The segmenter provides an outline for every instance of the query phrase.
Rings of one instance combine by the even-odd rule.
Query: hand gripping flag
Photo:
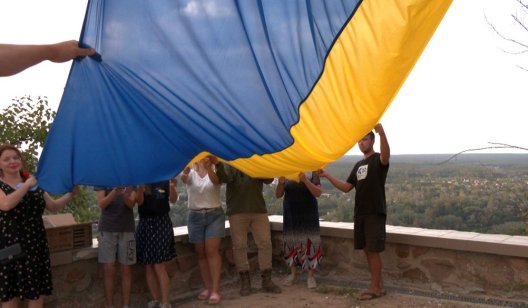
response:
[[[41,187],[52,193],[67,192],[75,184],[114,186],[155,182],[173,177],[191,161],[210,153],[254,177],[294,176],[300,171],[315,170],[341,157],[378,122],[408,75],[450,5],[450,0],[160,0],[153,1],[124,0],[89,0],[80,41],[82,45],[94,47],[99,56],[74,61],[56,117],[43,150],[37,174]]]

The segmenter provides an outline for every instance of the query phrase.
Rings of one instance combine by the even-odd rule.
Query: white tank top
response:
[[[188,208],[192,210],[208,209],[212,208],[216,208],[221,206],[220,195],[220,191],[221,185],[217,185],[213,184],[209,177],[207,173],[202,179],[197,172],[191,169],[187,179],[186,187],[188,200]]]

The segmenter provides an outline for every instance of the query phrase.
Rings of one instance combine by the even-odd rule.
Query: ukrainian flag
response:
[[[169,179],[182,170],[190,161],[211,153],[253,177],[295,176],[298,172],[318,169],[342,156],[379,121],[408,75],[449,7],[451,0],[173,0],[141,1],[119,0],[90,0],[80,40],[83,45],[94,47],[99,56],[74,61],[58,113],[45,145],[38,169],[40,186],[52,193],[68,192],[74,184],[114,186],[148,183]]]

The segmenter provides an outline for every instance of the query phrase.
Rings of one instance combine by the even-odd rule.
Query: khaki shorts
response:
[[[114,263],[116,260],[116,256],[119,263],[125,265],[131,265],[136,263],[136,242],[133,232],[107,232],[101,231],[98,239],[99,243],[98,254],[98,259],[99,263]]]

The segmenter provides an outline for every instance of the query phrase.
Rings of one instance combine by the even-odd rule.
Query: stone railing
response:
[[[528,237],[484,234],[446,230],[437,230],[387,226],[387,240],[386,251],[382,254],[383,274],[389,284],[402,285],[411,285],[439,292],[451,292],[461,294],[477,294],[489,296],[513,298],[528,301]],[[101,306],[104,300],[102,267],[97,263],[97,240],[92,247],[78,250],[55,253],[51,255],[54,286],[53,295],[45,300],[50,306],[69,307],[88,307]],[[325,254],[319,275],[334,280],[347,280],[354,279],[368,281],[369,277],[366,261],[362,252],[353,249],[353,223],[341,223],[321,222],[321,235]],[[178,257],[167,264],[171,286],[171,300],[186,298],[195,294],[200,288],[200,276],[192,244],[188,243],[186,227],[176,227],[174,231]],[[233,263],[229,233],[229,225],[226,221],[227,235],[221,246],[223,260],[222,283],[231,283],[237,281],[237,274]],[[136,307],[147,303],[148,295],[143,268],[137,264],[133,268],[132,301]],[[270,216],[272,230],[274,269],[284,268],[282,257],[282,216]],[[258,270],[255,244],[251,240],[248,253],[252,270]],[[116,282],[115,302],[119,303],[120,284]]]

